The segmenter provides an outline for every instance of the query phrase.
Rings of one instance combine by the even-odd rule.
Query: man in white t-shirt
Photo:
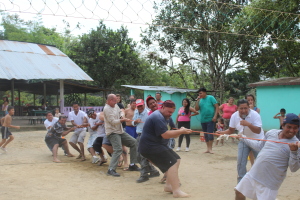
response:
[[[242,99],[237,102],[238,110],[231,116],[230,120],[229,129],[222,131],[217,131],[217,133],[222,134],[232,134],[236,130],[241,134],[246,135],[246,137],[251,138],[264,139],[264,133],[262,127],[262,123],[260,115],[254,110],[250,109],[248,101],[246,99]],[[241,140],[238,145],[238,156],[237,163],[238,179],[238,183],[247,172],[246,168],[249,152],[253,151],[255,157],[257,156],[258,152],[253,149],[249,146]]]
[[[75,150],[79,152],[79,157],[78,155],[77,159],[82,159],[80,160],[84,161],[86,160],[84,152],[84,141],[86,134],[86,129],[87,128],[83,127],[88,125],[87,117],[86,113],[78,109],[80,108],[78,103],[74,102],[72,105],[73,109],[73,111],[69,113],[69,120],[71,121],[72,125],[77,127],[74,132],[74,133],[70,139],[69,143]],[[78,148],[77,144],[78,142],[79,146]]]

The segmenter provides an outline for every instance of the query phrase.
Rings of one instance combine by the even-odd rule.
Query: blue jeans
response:
[[[248,157],[250,151],[253,151],[254,157],[256,158],[258,154],[258,152],[254,150],[243,142],[244,141],[240,141],[238,144],[238,152],[237,165],[238,177],[237,179],[239,183],[241,179],[242,179],[247,172],[246,165],[247,165]]]
[[[212,133],[214,132],[215,126],[215,122],[211,121],[210,122],[202,123],[201,124],[203,132]],[[204,133],[205,141],[207,142],[211,140],[213,141],[214,139],[214,135],[210,134],[208,134]]]

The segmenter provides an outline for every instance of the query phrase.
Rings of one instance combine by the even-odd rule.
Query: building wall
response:
[[[176,109],[172,116],[172,118],[174,121],[175,122],[179,108],[182,106],[182,99],[186,98],[186,93],[182,93],[178,92],[172,94],[164,93],[166,92],[161,92],[162,98],[163,101],[167,100],[171,100],[175,103],[176,107]],[[200,119],[200,115],[198,115],[191,118],[191,129],[196,130],[202,129],[201,128]],[[146,99],[148,95],[155,97],[156,91],[144,91],[144,99]]]
[[[263,127],[264,130],[267,131],[271,129],[279,129],[279,119],[273,119],[273,116],[280,111],[281,108],[285,108],[287,113],[294,113],[298,115],[300,112],[300,108],[299,104],[300,100],[300,85],[290,85],[286,86],[265,86],[257,87],[256,91],[257,93],[257,107],[261,109],[261,115]]]

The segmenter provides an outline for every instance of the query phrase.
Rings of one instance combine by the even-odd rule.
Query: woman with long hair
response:
[[[186,98],[182,100],[182,107],[179,109],[178,114],[176,120],[177,125],[178,123],[178,128],[183,127],[190,129],[190,125],[191,117],[199,114],[199,112],[194,109],[194,108],[190,106],[190,102],[189,99]],[[176,152],[181,150],[181,144],[183,140],[183,137],[186,137],[186,150],[184,151],[188,152],[189,151],[190,139],[190,135],[188,134],[183,134],[179,136],[178,148],[177,146]]]

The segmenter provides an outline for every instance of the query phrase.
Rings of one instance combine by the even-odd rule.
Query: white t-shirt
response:
[[[89,131],[91,134],[91,135],[95,133],[97,134],[97,137],[104,137],[106,136],[104,127],[104,123],[103,125],[99,125],[96,131],[94,131],[90,128],[94,126],[95,126],[95,124],[102,122],[99,117],[100,117],[100,113],[97,113],[96,119],[94,119],[90,118],[89,121],[90,127],[89,126]]]
[[[85,112],[84,112],[80,110],[79,110],[77,114],[77,116],[74,111],[71,111],[69,114],[69,119],[70,121],[74,121],[77,125],[82,125],[84,122],[84,118],[85,118],[89,119],[88,118]],[[75,130],[76,132],[81,131],[85,129],[86,131],[86,128],[76,128]]]
[[[260,139],[264,138],[264,132],[262,128],[262,123],[260,115],[255,111],[250,109],[249,113],[246,117],[245,120],[257,127],[261,127],[261,132],[258,134],[252,132],[249,127],[240,125],[240,121],[244,120],[240,117],[239,112],[240,111],[237,111],[231,116],[230,121],[229,127],[234,128],[239,131],[239,133],[245,135],[250,138],[255,138]]]
[[[52,121],[50,122],[47,118],[44,122],[44,124],[46,128],[47,131],[48,129],[48,127],[51,126],[51,127],[60,119],[56,117],[53,117]]]

